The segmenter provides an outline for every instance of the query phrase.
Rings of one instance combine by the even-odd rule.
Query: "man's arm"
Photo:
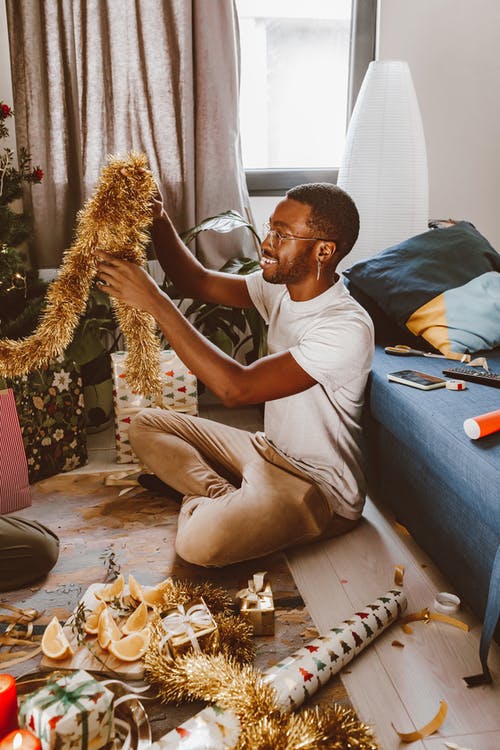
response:
[[[183,243],[163,206],[159,193],[153,202],[153,221],[151,233],[156,254],[162,268],[181,294],[194,299],[237,307],[253,307],[244,277],[205,269]]]
[[[167,295],[162,292],[151,277],[141,267],[100,252],[101,262],[98,274],[100,280],[106,282],[101,288],[112,296],[134,307],[145,310],[154,317],[173,348],[181,359],[221,400],[227,406],[259,403],[295,394],[312,386],[317,382],[301,368],[289,352],[285,352],[265,357],[248,366],[242,365],[225,354],[210,342],[187,321]]]

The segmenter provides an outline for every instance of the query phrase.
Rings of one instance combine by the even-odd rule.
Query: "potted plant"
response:
[[[235,357],[242,354],[248,364],[266,354],[267,327],[255,308],[234,308],[224,305],[193,300],[183,312],[191,323],[213,343],[229,355]],[[203,231],[213,231],[221,233],[227,233],[239,228],[247,228],[260,244],[260,239],[253,225],[237,212],[232,209],[204,220],[194,227],[183,232],[180,237],[187,246]],[[221,267],[220,271],[242,275],[252,273],[259,269],[258,260],[244,257],[236,257],[230,259]],[[166,277],[162,288],[180,304],[184,301],[170,281]]]

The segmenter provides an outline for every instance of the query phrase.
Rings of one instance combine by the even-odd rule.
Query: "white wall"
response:
[[[428,153],[431,218],[469,219],[486,237],[500,253],[500,137],[500,54],[498,50],[500,27],[500,1],[494,0],[379,0],[378,59],[400,59],[408,61],[416,89],[422,116]]]

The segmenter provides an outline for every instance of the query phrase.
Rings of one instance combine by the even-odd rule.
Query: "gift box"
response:
[[[126,373],[126,360],[127,352],[123,351],[111,353],[113,385],[113,394],[115,421],[116,455],[116,463],[137,463],[138,459],[131,448],[128,435],[130,422],[133,416],[143,409],[158,405],[184,413],[194,415],[198,414],[197,378],[184,364],[173,350],[167,349],[160,352],[160,369],[163,387],[161,404],[153,403],[152,397],[134,391],[127,382]]]
[[[98,750],[106,745],[114,736],[113,703],[114,694],[82,669],[48,683],[26,697],[20,708],[19,717],[20,726],[28,728],[39,737],[44,750]]]
[[[236,596],[240,601],[240,615],[246,619],[252,626],[254,635],[274,635],[275,611],[272,591],[270,583],[266,579],[266,572],[259,572],[254,574],[253,578],[248,581],[248,587],[239,591]]]
[[[31,483],[58,473],[72,470],[87,463],[87,452],[83,388],[79,368],[75,363],[61,358],[46,366],[22,376],[4,379],[7,386],[13,389],[27,462],[29,479]]]
[[[191,651],[212,653],[217,649],[219,642],[218,626],[202,597],[184,605],[179,605],[165,613],[161,621],[165,634],[158,648],[162,651],[167,648],[171,656],[175,658]]]

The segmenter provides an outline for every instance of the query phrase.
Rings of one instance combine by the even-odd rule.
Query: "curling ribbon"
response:
[[[309,696],[316,691],[400,616],[407,606],[406,596],[399,590],[390,590],[384,595],[343,621],[269,669],[263,672],[263,680],[275,687],[277,703],[281,711],[288,712],[294,710]],[[161,738],[152,746],[152,750],[208,750],[230,750],[236,747],[240,731],[238,717],[231,711],[219,706],[209,706]]]
[[[162,625],[167,634],[160,642],[158,649],[161,653],[166,642],[175,636],[180,636],[185,634],[189,639],[195,652],[201,653],[201,651],[193,625],[200,629],[211,626],[214,623],[212,617],[205,604],[195,604],[186,611],[184,605],[178,605],[178,611],[174,611],[162,618]]]
[[[440,621],[458,628],[466,632],[469,632],[469,626],[462,621],[444,614],[436,612],[432,612],[427,608],[422,610],[405,616],[401,621],[402,628],[406,634],[410,634],[414,631],[407,624],[411,622],[422,621],[426,623],[432,620]]]
[[[448,708],[447,704],[444,700],[440,700],[440,707],[437,713],[431,721],[419,730],[416,730],[412,732],[406,733],[399,732],[392,722],[391,725],[396,733],[398,734],[402,742],[407,743],[411,743],[424,738],[432,734],[440,728],[446,717]]]

